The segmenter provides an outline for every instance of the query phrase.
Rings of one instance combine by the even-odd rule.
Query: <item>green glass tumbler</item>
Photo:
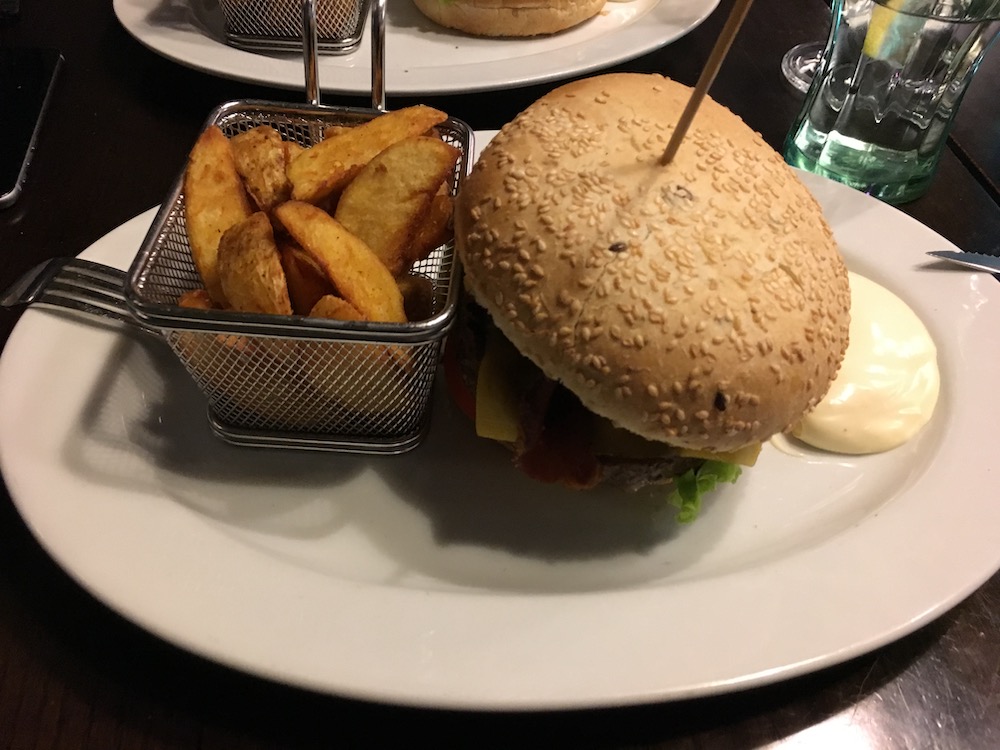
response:
[[[833,0],[831,28],[824,53],[802,108],[785,140],[784,157],[789,164],[852,186],[889,203],[903,203],[919,197],[929,188],[965,90],[1000,29],[1000,0]]]

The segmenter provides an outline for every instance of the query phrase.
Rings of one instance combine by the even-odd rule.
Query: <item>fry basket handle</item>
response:
[[[384,76],[385,54],[385,8],[386,0],[372,0],[371,34],[372,72],[372,108],[381,112],[386,112],[385,80]]]
[[[371,0],[371,59],[372,77],[371,96],[372,108],[380,112],[386,112],[385,78],[384,73],[385,51],[385,0]],[[318,106],[321,102],[320,88],[318,78],[318,38],[315,0],[303,0],[302,7],[303,53],[305,73],[305,85],[307,98],[310,104]]]
[[[318,106],[320,102],[320,91],[318,77],[318,39],[315,0],[303,0],[302,7],[303,53],[305,72],[305,84],[307,98],[310,104]]]

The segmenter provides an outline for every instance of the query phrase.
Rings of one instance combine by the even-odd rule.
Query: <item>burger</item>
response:
[[[486,147],[458,193],[455,210],[455,237],[468,300],[446,355],[449,384],[483,436],[507,444],[518,467],[536,479],[584,489],[608,483],[632,488],[670,482],[686,517],[696,512],[701,495],[718,481],[736,479],[740,465],[753,464],[762,441],[791,427],[825,395],[839,367],[848,342],[850,295],[846,268],[818,203],[779,156],[737,116],[706,97],[672,161],[659,163],[691,89],[661,76],[625,73],[596,76],[567,84],[542,97],[505,126]]]
[[[598,14],[605,4],[605,0],[414,0],[415,5],[426,16],[440,25],[478,36],[501,37],[525,37],[555,33],[577,25]]]

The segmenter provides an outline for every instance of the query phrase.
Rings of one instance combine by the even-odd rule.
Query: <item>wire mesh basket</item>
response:
[[[227,42],[233,46],[254,51],[298,51],[302,49],[302,0],[220,0]],[[319,51],[331,54],[346,54],[356,49],[360,44],[371,0],[315,0],[315,9]]]
[[[302,0],[219,0],[225,24],[226,41],[234,47],[261,52],[293,52],[302,49]],[[316,24],[319,35],[319,49],[330,54],[344,54],[354,51],[360,44],[371,0],[316,0]]]
[[[248,445],[309,448],[371,453],[399,453],[417,446],[429,423],[433,384],[445,335],[455,317],[459,277],[453,243],[443,244],[410,271],[429,280],[433,293],[430,317],[404,324],[324,320],[302,317],[199,310],[177,306],[181,294],[204,286],[192,260],[186,227],[182,172],[159,210],[127,277],[125,296],[130,311],[141,324],[161,333],[207,397],[210,423],[217,434],[233,443]],[[261,125],[270,125],[288,139],[309,147],[322,138],[324,129],[332,125],[354,125],[382,114],[376,110],[238,100],[219,106],[205,123],[218,125],[228,137]],[[467,125],[451,118],[436,128],[441,138],[462,152],[449,183],[453,195],[467,170],[473,136]]]

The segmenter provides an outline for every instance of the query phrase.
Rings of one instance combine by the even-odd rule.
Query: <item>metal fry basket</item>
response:
[[[227,42],[232,46],[254,51],[276,51],[293,52],[302,50],[302,0],[220,0]],[[371,0],[315,0],[315,9],[319,51],[331,54],[346,54],[356,49],[360,44]]]
[[[207,397],[210,423],[217,434],[231,442],[244,445],[307,448],[369,453],[401,453],[418,445],[429,423],[433,385],[443,340],[456,314],[459,276],[452,242],[440,247],[411,271],[428,279],[433,290],[432,314],[426,319],[403,324],[322,320],[308,318],[188,309],[176,305],[180,294],[203,286],[191,257],[186,228],[182,172],[162,205],[127,276],[125,298],[131,313],[145,326],[161,333]],[[219,106],[205,123],[218,125],[228,137],[260,125],[272,125],[284,138],[308,146],[320,140],[326,126],[354,125],[382,114],[377,110],[239,100]],[[462,151],[449,187],[454,195],[468,167],[473,135],[466,124],[452,118],[436,128],[442,138]]]

